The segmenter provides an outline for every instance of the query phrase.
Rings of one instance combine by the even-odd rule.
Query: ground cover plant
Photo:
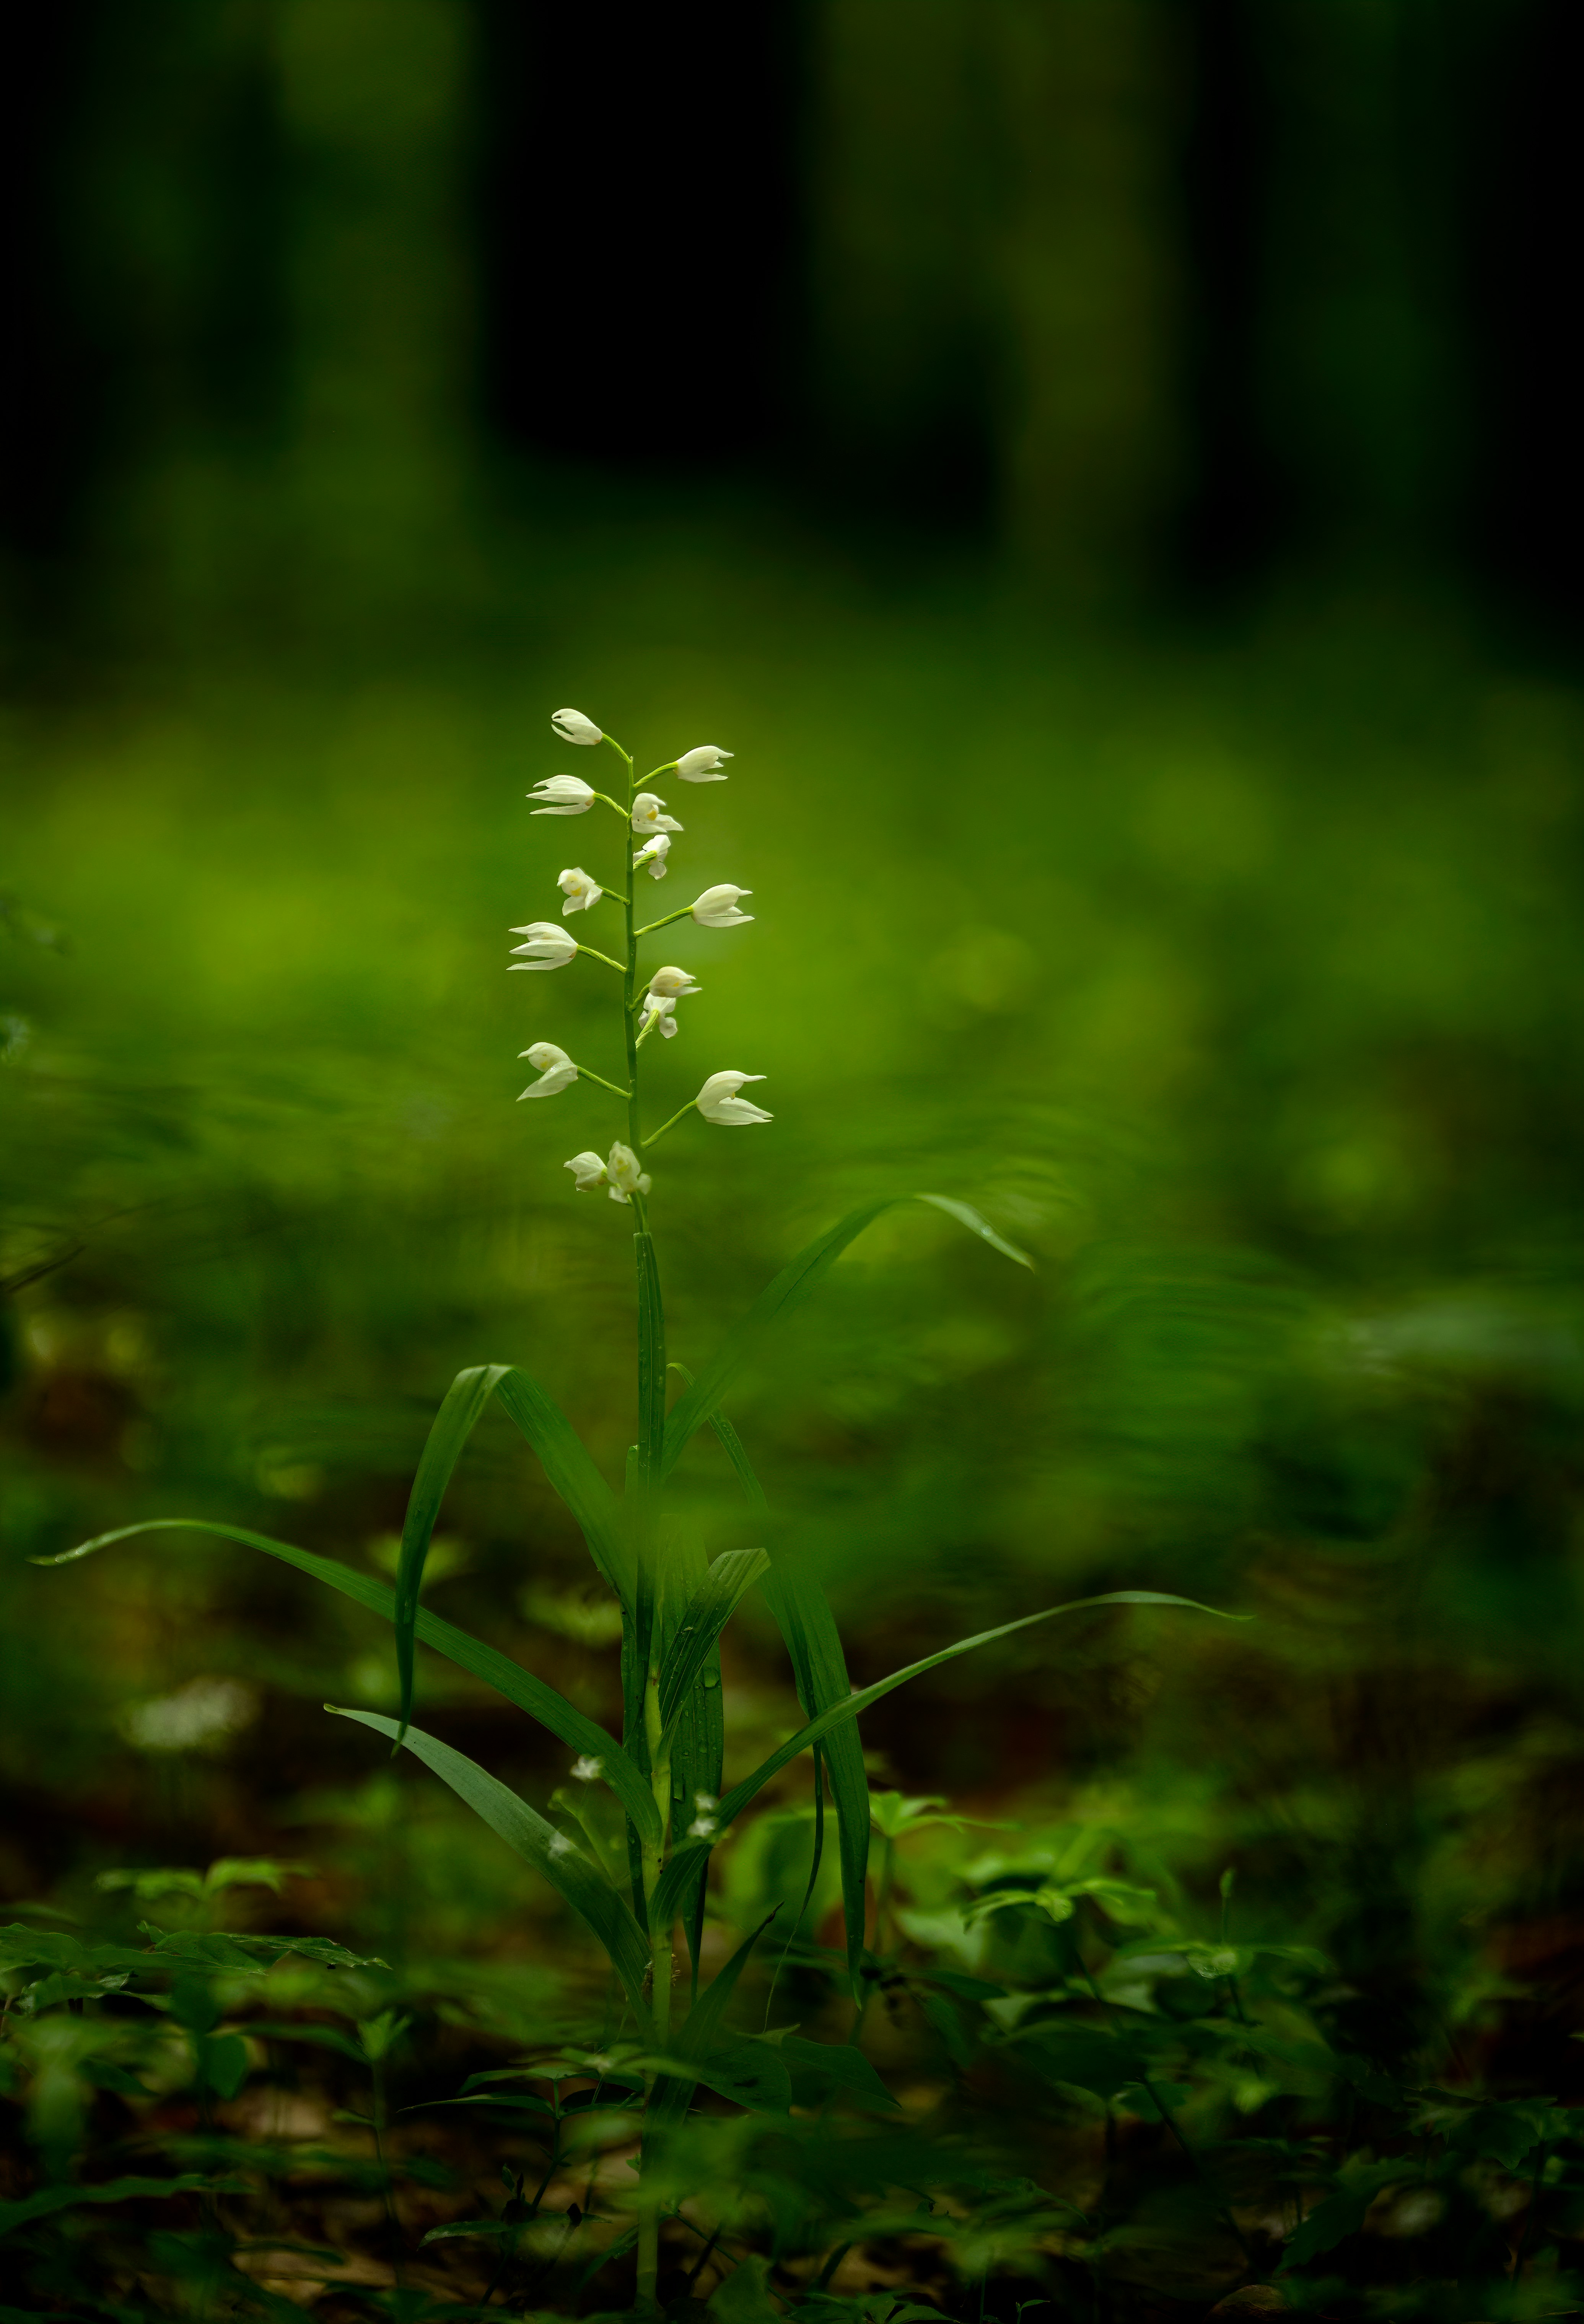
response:
[[[730,2007],[735,2089],[701,2082],[649,2183],[661,2302],[712,2301],[728,2313],[906,2308],[1155,2316],[1265,2298],[1327,2315],[1565,2310],[1576,2158],[1566,2035],[1570,1851],[1554,1806],[1571,1767],[1564,1692],[1546,1731],[1512,1709],[1517,1690],[1492,1577],[1569,1506],[1570,1379],[1556,1289],[1323,1299],[1269,1260],[1144,1266],[1094,1248],[1056,1274],[1065,1496],[1126,1474],[1137,1514],[1101,1560],[1099,1582],[1211,1572],[1219,1538],[1247,1543],[1237,1591],[1205,1597],[1259,1609],[1236,1632],[1175,1611],[1075,1616],[1077,1646],[989,1652],[997,1677],[972,1694],[929,1693],[922,1719],[862,1731],[911,1778],[870,1765],[870,1859],[856,2043],[834,1775],[815,1813],[809,1752],[767,1784],[717,1858],[702,1933],[700,1997],[771,1910]],[[16,2159],[5,2218],[22,2313],[265,2311],[309,2296],[328,2315],[475,2307],[619,2308],[632,2296],[644,2046],[593,1951],[445,1816],[445,1802],[366,1762],[354,1787],[310,1803],[301,1835],[226,1808],[230,1864],[130,1850],[11,1914],[8,2052]],[[514,1662],[522,1638],[598,1734],[514,1762],[504,1729],[480,1723],[483,1690],[447,1692],[433,1616],[414,1627],[420,1722],[546,1807],[545,1823],[633,1896],[623,1821],[576,1760],[605,1757],[616,1592],[579,1589],[536,1501],[548,1580],[516,1627],[520,1473],[489,1434],[498,1385],[457,1472],[425,1576]],[[209,1720],[214,1747],[253,1676],[301,1721],[258,1740],[311,1767],[318,1700],[345,1692],[403,1582],[383,1520],[304,1491],[302,1471],[327,1460],[281,1425],[258,1454],[263,1517],[296,1492],[327,1563],[356,1578],[321,1616],[297,1595],[204,1599],[202,1572],[268,1565],[163,1538],[132,1621],[169,1601],[176,1620],[235,1606],[235,1652],[207,1693],[142,1700],[126,1749]],[[764,1342],[737,1376],[743,1410],[770,1446],[814,1443],[767,1523],[702,1428],[666,1483],[680,1540],[699,1526],[718,1555],[801,1550],[797,1502],[841,1477],[821,1439],[781,1413],[796,1374]],[[861,1240],[821,1286],[839,1321],[845,1395],[880,1360],[862,1308],[877,1294],[922,1339],[928,1309],[906,1304],[935,1277],[955,1331],[1022,1295],[1025,1276],[970,1239],[894,1248],[872,1275],[852,1271]],[[787,1700],[741,1702],[741,1681],[785,1666],[751,1588],[724,1635],[721,1685],[743,1711],[741,1754],[705,1797],[727,1798],[808,1723]],[[699,1248],[671,1157],[683,1136],[740,1209],[744,1156],[767,1157],[798,1103],[754,1140],[710,1140],[714,1127],[678,1121],[658,1150],[657,1190],[677,1216],[675,1274]],[[950,1598],[870,1597],[856,1631],[861,1680],[953,1637]],[[874,1454],[827,1519],[852,1559],[864,1525],[938,1524],[941,1469],[867,1518]],[[69,1642],[69,1582],[87,1623],[125,1548],[67,1575],[36,1575],[31,1636]],[[165,1821],[184,1840],[214,1822],[225,1757],[145,1762],[173,1779]],[[645,1073],[694,1041],[723,981],[697,938],[675,1040],[657,1022],[638,1060]],[[995,1756],[934,1769],[999,1716],[998,1691],[1029,1707],[1072,1701],[1058,1781],[1049,1729],[996,1724]],[[117,1466],[90,1482],[103,1529],[126,1502],[157,1515],[170,1489],[158,1471]],[[621,1084],[623,1035],[567,997],[567,1049]],[[623,1324],[615,1303],[590,1300],[586,1276],[552,1281],[534,1346],[592,1305],[610,1347]],[[535,1125],[517,1167],[558,1176],[542,1129],[575,1106],[624,1102],[569,1084],[517,1119]],[[668,1302],[687,1317],[671,1351],[705,1379],[713,1333],[683,1281]],[[975,1411],[996,1443],[1019,1367],[990,1368]],[[625,1245],[639,1206],[561,1192]],[[18,1536],[36,1555],[78,1538],[61,1501],[51,1540]],[[606,1473],[623,1450],[584,1395]],[[670,2032],[680,2041],[693,1982],[683,1966]],[[255,1849],[280,1888],[234,1878]],[[209,1472],[202,1505],[219,1514],[234,1486]],[[1033,1563],[999,1585],[1037,1605]],[[929,1427],[943,1443],[953,1397],[929,1398]],[[814,1309],[785,1344],[819,1351]],[[688,1823],[712,1813],[690,1794],[667,1801]]]

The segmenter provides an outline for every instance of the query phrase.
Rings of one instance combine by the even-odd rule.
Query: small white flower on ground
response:
[[[605,1162],[599,1154],[591,1150],[579,1153],[563,1166],[574,1174],[576,1191],[592,1191],[606,1182],[607,1174]]]
[[[587,812],[597,798],[594,788],[580,779],[565,774],[558,774],[538,784],[527,796],[542,803],[533,809],[535,815],[574,816]]]
[[[701,745],[688,751],[677,761],[676,771],[682,779],[695,782],[724,780],[728,779],[721,770],[724,761],[735,755],[714,745]]]
[[[687,970],[673,965],[665,965],[656,971],[649,981],[648,991],[650,995],[673,999],[697,993],[702,988]]]
[[[600,900],[604,891],[602,887],[579,867],[564,869],[558,875],[557,883],[566,899],[562,908],[564,918],[576,911],[589,909]]]
[[[541,1042],[533,1045],[520,1055],[539,1071],[541,1078],[520,1093],[520,1099],[546,1097],[559,1093],[578,1078],[578,1069],[563,1050],[554,1045]]]
[[[552,715],[552,727],[560,739],[566,742],[587,746],[597,745],[604,739],[603,732],[581,712],[572,708],[562,708]]]
[[[645,995],[642,1005],[640,1028],[640,1036],[649,1030],[655,1020],[658,1019],[658,1028],[662,1038],[673,1038],[677,1029],[675,1015],[676,997],[658,995],[651,992]]]
[[[601,1757],[585,1755],[579,1757],[574,1763],[570,1771],[574,1779],[583,1782],[593,1782],[603,1775],[603,1762]]]
[[[651,1184],[650,1175],[641,1172],[636,1155],[629,1147],[618,1140],[612,1148],[607,1167],[612,1200],[629,1204],[632,1193],[648,1194]]]
[[[714,886],[703,892],[694,902],[690,908],[695,922],[705,927],[726,927],[747,923],[755,917],[741,913],[737,907],[741,898],[752,892],[727,883]]]
[[[633,831],[643,839],[662,833],[675,834],[682,831],[684,827],[679,822],[663,812],[665,802],[655,795],[644,792],[637,795],[632,803],[631,821]]]
[[[511,969],[548,971],[563,967],[576,956],[579,946],[570,932],[554,923],[539,922],[510,930],[527,938],[527,942],[511,948],[512,952],[529,956],[508,963]]]
[[[667,861],[671,843],[669,835],[660,831],[632,857],[633,869],[646,868],[653,880],[659,881],[667,876]]]
[[[764,1080],[767,1076],[726,1070],[711,1074],[694,1102],[705,1120],[725,1126],[743,1126],[771,1121],[773,1116],[737,1094],[745,1084]]]

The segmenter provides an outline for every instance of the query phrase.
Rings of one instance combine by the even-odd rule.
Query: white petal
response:
[[[583,745],[596,745],[604,739],[602,731],[581,712],[571,708],[562,708],[552,715],[551,722],[553,729],[564,742]]]
[[[567,1065],[572,1062],[566,1053],[555,1045],[539,1041],[518,1056],[527,1059],[537,1070],[545,1071],[555,1065]]]
[[[720,771],[723,762],[735,755],[714,745],[700,745],[684,753],[677,763],[675,770],[682,779],[695,782],[726,780],[727,777]]]

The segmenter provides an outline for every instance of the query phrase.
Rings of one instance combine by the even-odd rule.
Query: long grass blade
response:
[[[414,1685],[415,1624],[424,1566],[444,1494],[461,1453],[490,1397],[508,1368],[497,1365],[465,1369],[456,1377],[434,1419],[412,1484],[403,1526],[396,1577],[394,1622],[400,1696],[399,1722],[403,1735],[410,1717]]]
[[[597,1936],[622,1981],[643,2038],[653,2041],[652,2019],[643,1986],[651,1963],[649,1946],[628,1905],[586,1858],[514,1793],[464,1755],[422,1730],[410,1728],[399,1740],[434,1772],[519,1855],[539,1870]],[[397,1722],[380,1714],[326,1705],[333,1715],[347,1718],[394,1740],[400,1738]]]
[[[604,1776],[628,1812],[657,1843],[660,1837],[660,1822],[649,1784],[634,1763],[608,1733],[554,1689],[501,1652],[420,1608],[415,1621],[415,1637],[459,1667],[478,1677],[579,1753],[600,1758]],[[124,1539],[156,1531],[186,1530],[234,1541],[281,1560],[389,1621],[395,1619],[395,1592],[388,1584],[336,1561],[243,1528],[210,1520],[155,1519],[107,1532],[58,1555],[32,1561],[45,1567],[67,1564]]]
[[[1018,1263],[1032,1268],[1032,1259],[995,1233],[971,1206],[943,1195],[905,1194],[879,1198],[860,1206],[808,1245],[773,1279],[674,1407],[666,1424],[663,1472],[668,1474],[691,1436],[710,1416],[734,1376],[772,1331],[810,1296],[843,1250],[881,1213],[903,1202],[920,1200],[947,1213]]]
[[[597,1568],[630,1613],[634,1600],[633,1554],[621,1506],[571,1424],[546,1391],[519,1366],[504,1370],[495,1388],[496,1399],[535,1451],[548,1478],[578,1523]]]
[[[668,1645],[659,1673],[659,1702],[663,1741],[669,1741],[689,1692],[702,1674],[716,1640],[743,1596],[769,1570],[769,1558],[762,1548],[725,1552],[713,1562],[703,1583],[693,1595]]]
[[[805,1715],[811,1720],[852,1700],[852,1692],[837,1624],[818,1579],[797,1560],[776,1556],[764,1593],[786,1641]],[[865,1932],[867,1874],[870,1831],[870,1803],[861,1743],[856,1726],[848,1721],[831,1731],[824,1748],[837,1817],[846,1946],[854,1994],[858,1993]]]
[[[682,2063],[702,2063],[720,2034],[725,2010],[755,1944],[775,1916],[774,1911],[757,1926],[732,1955],[694,2006],[679,2038],[670,2045],[670,2052]],[[662,2076],[657,2080],[648,2110],[649,2121],[658,2128],[684,2116],[695,2084],[678,2076]]]
[[[987,1644],[1060,1616],[1102,1606],[1129,1604],[1175,1606],[1233,1621],[1251,1620],[1174,1594],[1141,1590],[1125,1590],[1086,1598],[1039,1611],[956,1642],[855,1692],[815,1716],[723,1798],[715,1815],[716,1833],[677,1853],[656,1886],[649,1905],[650,1928],[668,1926],[678,1909],[677,1900],[697,1876],[701,1865],[732,1821],[769,1781],[802,1751],[824,1739],[883,1697],[916,1677]]]

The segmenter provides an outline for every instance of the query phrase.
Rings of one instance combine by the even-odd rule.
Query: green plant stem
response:
[[[578,952],[596,959],[610,966],[619,973],[624,973],[622,964],[590,945],[580,944],[576,946]],[[627,908],[629,919],[631,917],[631,905]]]
[[[674,910],[635,932],[640,936],[654,932],[690,914],[693,908],[691,904]]]
[[[591,1070],[580,1065],[578,1068],[579,1078],[594,1082],[615,1094],[624,1102],[630,1102],[632,1094],[631,1088],[624,1089],[606,1080]]]
[[[695,1101],[689,1101],[645,1140],[640,1141],[646,1148],[649,1148],[660,1139],[669,1128],[673,1126],[695,1107]]]

